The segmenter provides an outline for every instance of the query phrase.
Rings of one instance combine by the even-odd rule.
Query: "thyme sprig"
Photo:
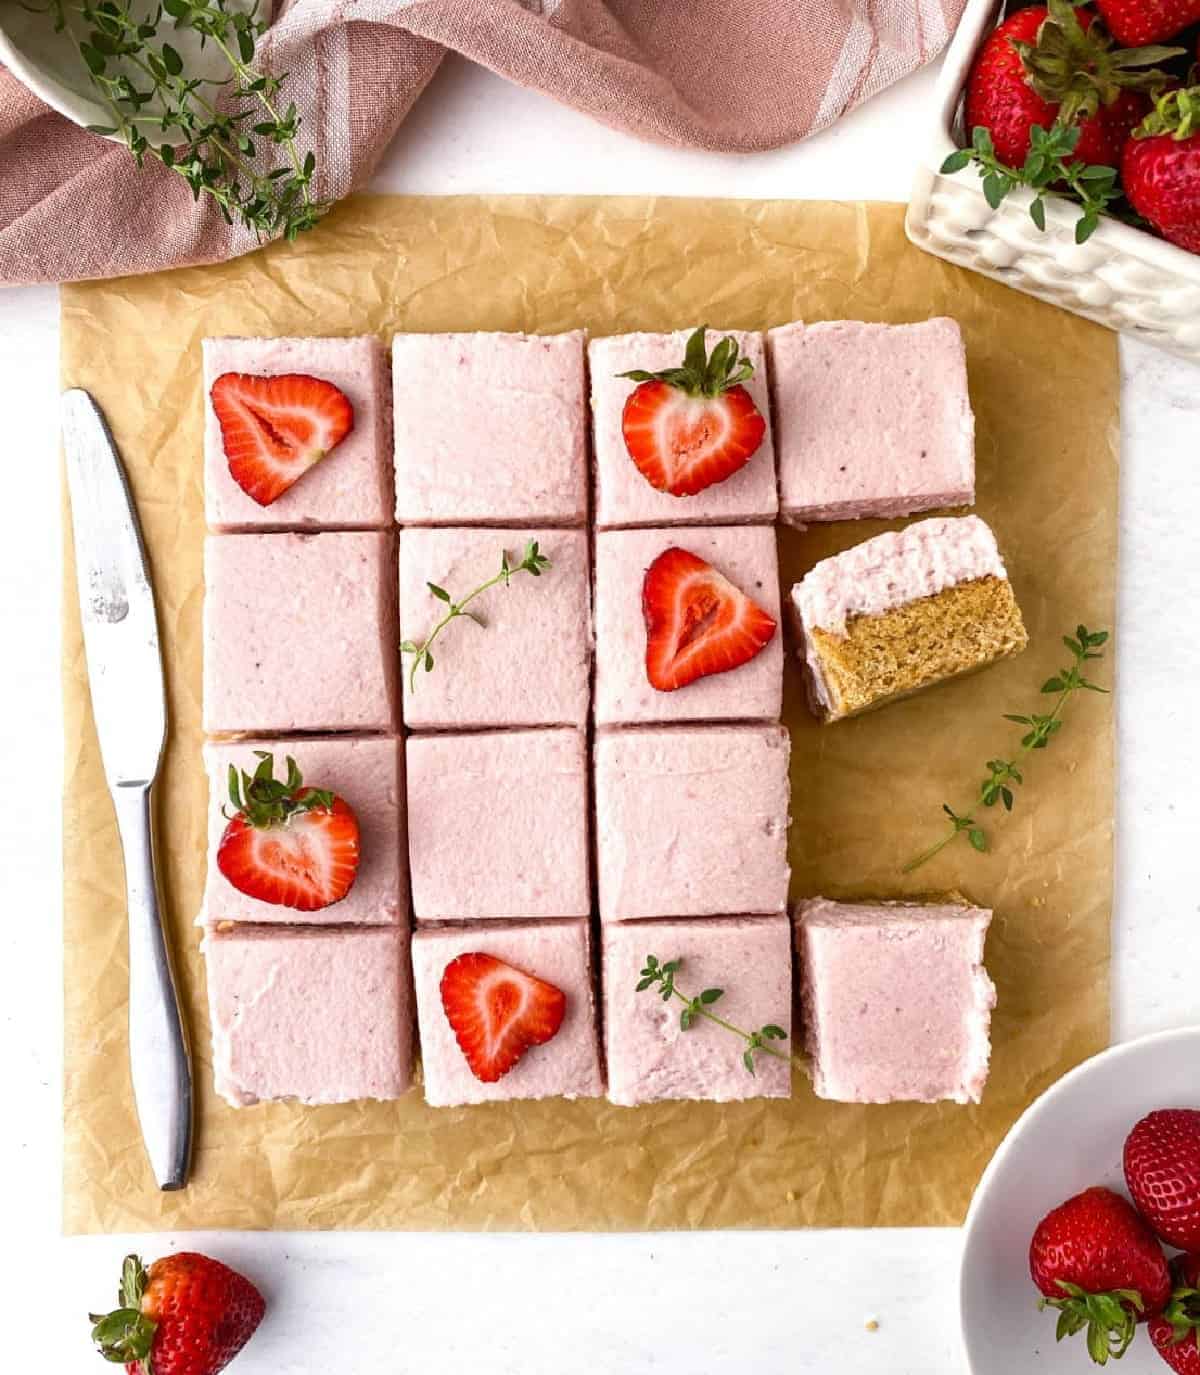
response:
[[[549,558],[540,553],[538,540],[530,540],[526,545],[520,563],[510,565],[508,552],[502,550],[500,570],[496,575],[479,585],[456,603],[444,588],[432,582],[427,583],[428,591],[448,608],[446,613],[421,643],[406,639],[401,645],[402,654],[412,658],[409,674],[409,692],[415,692],[418,671],[423,668],[427,673],[432,671],[435,663],[431,647],[443,631],[453,620],[465,616],[479,626],[486,628],[486,620],[479,613],[468,608],[480,595],[501,583],[508,588],[514,575],[523,572],[538,578],[551,565]]]
[[[1063,726],[1062,713],[1068,701],[1079,691],[1107,693],[1106,689],[1089,680],[1084,673],[1084,664],[1103,658],[1101,650],[1109,638],[1108,631],[1090,631],[1081,623],[1073,635],[1063,636],[1063,642],[1072,655],[1073,662],[1053,675],[1042,685],[1041,692],[1056,698],[1049,713],[1027,715],[1005,714],[1004,719],[1024,728],[1019,749],[1013,759],[996,758],[987,762],[987,771],[968,810],[957,812],[946,803],[942,810],[949,819],[949,831],[936,843],[903,865],[903,873],[912,872],[936,856],[961,834],[977,852],[985,852],[988,847],[987,834],[973,813],[979,804],[991,808],[1001,803],[1005,811],[1012,811],[1015,799],[1014,787],[1025,783],[1021,765],[1030,752],[1044,749]]]
[[[719,1017],[710,1009],[724,996],[724,989],[708,988],[691,998],[676,986],[675,977],[684,963],[678,958],[661,963],[655,955],[647,955],[636,988],[637,993],[653,988],[665,1003],[678,998],[684,1005],[680,1013],[680,1026],[683,1031],[690,1030],[702,1018],[728,1031],[747,1044],[741,1059],[748,1073],[755,1074],[755,1054],[764,1054],[789,1063],[793,1057],[772,1045],[772,1041],[787,1039],[787,1031],[772,1022],[752,1032],[748,1032]]]
[[[1122,197],[1116,168],[1099,164],[1083,164],[1072,159],[1081,134],[1079,126],[1054,123],[1049,130],[1033,125],[1030,130],[1030,149],[1020,169],[1004,164],[996,153],[991,133],[985,126],[973,128],[971,146],[949,154],[939,171],[947,176],[974,164],[982,180],[982,191],[990,207],[996,210],[1009,193],[1020,186],[1035,192],[1028,211],[1038,230],[1046,230],[1045,193],[1066,194],[1080,205],[1082,213],[1075,227],[1075,241],[1081,245],[1097,230],[1101,214]]]
[[[228,224],[239,221],[262,239],[282,235],[290,241],[317,223],[329,206],[313,198],[314,153],[301,154],[296,142],[300,119],[294,102],[283,108],[279,97],[286,75],[270,75],[253,66],[257,42],[268,26],[256,11],[230,11],[227,0],[164,0],[149,14],[135,13],[132,0],[46,0],[45,6],[25,5],[52,17],[55,29],[72,36],[92,83],[111,116],[109,123],[88,126],[93,133],[120,136],[140,168],[151,157],[185,180],[197,201],[203,196],[213,201]],[[221,80],[189,76],[182,56],[163,34],[169,24],[175,31],[190,29],[221,52],[230,73]],[[283,154],[279,165],[261,166],[260,149],[269,146]],[[81,38],[67,21],[68,12],[83,19],[87,35]],[[152,143],[147,134],[157,129],[163,141]]]

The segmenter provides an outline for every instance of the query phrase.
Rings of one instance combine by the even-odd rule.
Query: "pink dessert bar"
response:
[[[407,924],[409,909],[407,849],[403,816],[403,747],[399,737],[280,738],[206,743],[203,751],[209,779],[208,870],[201,923],[236,922],[355,925]],[[231,809],[228,784],[229,766],[254,774],[259,749],[273,754],[275,778],[286,777],[286,757],[293,756],[307,786],[328,790],[343,798],[354,812],[359,826],[360,850],[359,867],[351,890],[341,901],[313,912],[302,912],[251,897],[232,886],[216,866],[217,850],[227,822],[222,809]]]
[[[205,415],[205,493],[207,522],[212,529],[225,531],[261,528],[313,528],[382,527],[390,525],[393,498],[390,453],[391,409],[385,352],[378,338],[363,336],[348,338],[215,338],[203,340]],[[286,492],[265,508],[249,496],[230,475],[220,428],[210,400],[211,387],[218,377],[230,372],[269,376],[299,372],[330,382],[347,396],[355,412],[352,432]]]
[[[774,449],[772,440],[763,336],[759,332],[708,330],[705,337],[709,351],[727,334],[733,334],[741,351],[754,365],[754,375],[744,384],[768,425],[760,448],[739,472],[695,495],[680,497],[654,489],[630,459],[621,430],[624,404],[637,383],[618,374],[637,369],[655,372],[681,365],[690,329],[665,334],[637,333],[594,340],[589,344],[589,365],[594,423],[594,457],[596,488],[596,521],[598,529],[679,524],[773,521],[778,510]]]
[[[714,726],[618,731],[601,734],[595,745],[595,791],[600,917],[605,921],[625,921],[657,916],[712,916],[732,913],[771,914],[785,911],[789,876],[787,856],[789,736],[778,726]]]
[[[693,1099],[723,1102],[762,1097],[790,1098],[791,948],[790,926],[786,915],[763,917],[728,917],[708,920],[636,922],[603,927],[603,972],[606,1054],[611,1102],[629,1107],[667,1099]],[[747,1046],[731,1033],[699,1017],[686,1031],[679,1020],[684,1004],[678,997],[665,1002],[654,987],[637,991],[649,955],[661,965],[678,959],[680,966],[674,977],[677,988],[690,999],[713,987],[723,991],[710,1010],[736,1026],[752,1031],[772,1024],[789,1035],[769,1042],[784,1058],[756,1052],[752,1075],[742,1059]]]
[[[965,905],[867,904],[835,902],[818,898],[798,903],[795,920],[804,1027],[815,1092],[821,1098],[858,1103],[979,1101],[988,1074],[990,1018],[996,991],[984,967],[984,943],[992,912]]]
[[[583,331],[553,335],[486,333],[396,335],[393,346],[393,382],[395,429],[396,515],[401,524],[443,525],[551,523],[582,524],[587,516],[587,476]]]
[[[404,673],[404,720],[411,729],[468,729],[498,726],[585,725],[588,713],[592,646],[588,538],[583,530],[514,531],[506,529],[408,528],[400,536],[400,623],[402,640],[421,644],[448,609],[428,588],[430,581],[458,600],[499,572],[503,553],[513,567],[521,561],[528,542],[534,539],[551,565],[537,577],[522,571],[486,592],[470,606],[486,623],[486,631],[466,619],[458,619],[436,640],[434,672],[417,672],[414,687]]]
[[[587,920],[424,927],[413,937],[413,960],[426,1102],[435,1107],[524,1099],[598,1097],[605,1091],[600,1062],[588,924]],[[446,966],[467,952],[488,954],[563,991],[567,1007],[559,1031],[545,1044],[530,1047],[512,1069],[492,1083],[475,1078],[443,1008],[440,985]]]
[[[384,731],[395,730],[398,658],[392,535],[384,532],[332,532],[309,535],[292,533],[209,535],[205,545],[203,727],[207,733],[285,733],[311,731]]]
[[[596,541],[596,658],[595,712],[598,726],[705,720],[778,720],[781,708],[783,671],[782,629],[753,659],[737,668],[698,679],[672,691],[659,691],[648,680],[646,665],[647,636],[641,596],[647,568],[666,550],[677,546],[705,560],[780,623],[780,600],[777,552],[774,527],[719,526],[601,532]]]
[[[287,1097],[313,1104],[399,1098],[411,1085],[413,1004],[407,933],[398,927],[347,930],[231,926],[206,932],[205,948],[216,1092],[234,1107]]]
[[[583,734],[573,728],[414,737],[407,745],[409,851],[414,911],[418,920],[467,921],[588,916],[590,909],[586,759]]]
[[[791,324],[768,331],[783,519],[795,523],[871,517],[892,518],[930,509],[967,506],[975,502],[974,423],[968,392],[965,351],[960,328],[953,319],[937,318],[915,324],[890,325],[848,321]]]

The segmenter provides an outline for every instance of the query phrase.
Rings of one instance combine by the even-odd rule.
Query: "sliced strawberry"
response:
[[[703,325],[688,339],[683,366],[655,373],[636,369],[619,375],[639,382],[625,403],[621,422],[626,447],[635,465],[653,488],[678,496],[692,496],[741,470],[761,445],[767,424],[741,382],[753,375],[753,364],[739,353],[735,338],[726,335],[708,357]]]
[[[440,985],[443,1008],[473,1074],[482,1082],[496,1082],[512,1068],[530,1047],[546,1043],[559,1032],[566,1009],[566,997],[560,989],[485,953],[467,952],[459,956],[445,967]]]
[[[235,888],[261,901],[302,911],[320,910],[344,898],[355,880],[359,861],[359,828],[354,812],[344,800],[328,791],[304,786],[294,760],[287,757],[288,780],[274,780],[271,754],[258,750],[260,763],[253,776],[229,766],[230,796],[234,808],[216,852],[218,869]]]
[[[647,570],[643,586],[643,611],[647,633],[646,672],[651,685],[661,691],[673,691],[707,675],[730,671],[752,660],[770,642],[778,626],[767,612],[703,559],[680,547],[671,547],[658,556]]]
[[[223,446],[233,478],[259,505],[268,506],[350,433],[354,422],[353,406],[345,394],[330,382],[303,374],[268,376],[228,373],[219,376],[211,388],[211,401],[221,429]]]

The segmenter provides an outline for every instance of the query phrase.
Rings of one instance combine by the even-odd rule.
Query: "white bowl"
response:
[[[1200,256],[1111,218],[1105,218],[1083,246],[1073,242],[1079,207],[1063,197],[1046,197],[1046,231],[1040,231],[1029,217],[1030,191],[1015,189],[995,210],[988,206],[974,167],[946,176],[939,170],[947,155],[967,141],[960,115],[963,88],[975,54],[999,18],[1002,0],[970,0],[946,56],[936,90],[937,111],[926,165],[919,168],[905,222],[908,239],[926,251],[1080,315],[1192,359],[1200,360]]]
[[[88,27],[73,8],[67,6],[67,30],[57,34],[49,15],[29,10],[20,4],[5,4],[0,0],[0,62],[47,105],[81,126],[111,127],[114,116],[99,97],[76,47],[76,37],[86,37]],[[209,42],[202,49],[198,35],[190,29],[179,29],[165,16],[160,22],[160,34],[179,52],[189,73],[206,80],[228,77],[228,67],[222,54]],[[145,0],[131,7],[135,16],[155,12],[158,0]],[[254,0],[226,0],[229,11],[251,11],[254,7]],[[113,70],[122,69],[141,86],[146,82],[143,75],[117,61]],[[164,138],[150,124],[142,126],[148,141],[158,145]],[[161,114],[161,106],[152,101],[142,112],[148,115]],[[258,7],[268,18],[272,10],[269,4]],[[172,140],[178,142],[178,131],[172,131]]]
[[[973,1375],[1079,1375],[1093,1368],[1080,1336],[1055,1343],[1055,1314],[1037,1311],[1037,1294],[1028,1272],[1028,1246],[1039,1220],[1056,1205],[1091,1185],[1104,1185],[1125,1193],[1121,1150],[1131,1126],[1146,1113],[1161,1107],[1200,1106],[1200,1030],[1199,1026],[1159,1033],[1113,1047],[1072,1070],[1037,1099],[1011,1128],[980,1179],[965,1223],[960,1282],[960,1315],[967,1366]],[[1155,1353],[1142,1330],[1116,1371],[1130,1375],[1164,1368]]]

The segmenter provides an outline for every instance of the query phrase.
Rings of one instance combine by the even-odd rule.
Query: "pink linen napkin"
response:
[[[815,132],[938,54],[959,19],[966,0],[524,0],[291,0],[260,44],[257,63],[289,76],[286,89],[301,111],[300,144],[317,154],[317,197],[334,200],[365,184],[400,123],[433,75],[448,49],[632,134],[663,143],[721,151],[750,152],[774,148]],[[100,277],[227,259],[257,246],[251,231],[226,225],[211,204],[195,202],[179,176],[151,161],[139,174],[124,147],[89,134],[45,107],[6,70],[0,67],[0,285]]]

